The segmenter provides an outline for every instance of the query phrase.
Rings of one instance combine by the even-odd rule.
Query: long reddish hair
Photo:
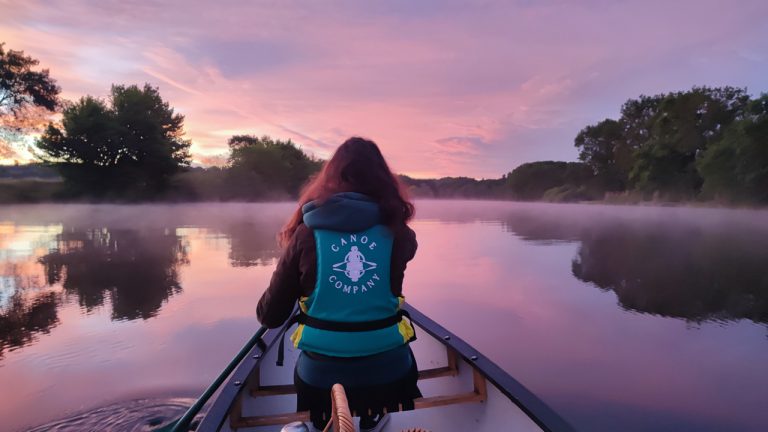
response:
[[[367,195],[379,204],[382,218],[382,223],[395,230],[403,227],[414,216],[414,206],[408,197],[406,190],[391,171],[378,147],[373,141],[359,137],[352,137],[345,141],[335,152],[331,159],[326,162],[319,173],[305,185],[299,199],[299,206],[277,236],[281,246],[285,247],[290,241],[303,218],[301,207],[308,202],[316,200],[322,202],[334,194],[342,192],[357,192]]]

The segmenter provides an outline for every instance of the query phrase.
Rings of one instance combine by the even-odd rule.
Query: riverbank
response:
[[[60,202],[58,198],[64,191],[62,180],[55,180],[31,178],[24,179],[0,179],[0,204],[35,203]]]
[[[41,179],[27,178],[23,179],[0,179],[0,204],[65,204],[70,203],[83,204],[87,203],[98,204],[187,203],[244,202],[262,202],[291,201],[295,199],[282,194],[262,199],[247,200],[237,199],[191,199],[188,193],[176,194],[170,192],[153,200],[139,200],[113,197],[100,199],[81,197],[76,198],[67,193],[64,183],[60,179],[39,178]],[[412,190],[412,198],[420,200],[460,200],[483,201],[536,202],[584,204],[625,205],[671,207],[722,208],[762,210],[768,208],[768,206],[751,203],[739,203],[723,199],[713,200],[677,200],[665,199],[658,195],[651,195],[635,192],[608,193],[601,199],[573,199],[572,195],[556,194],[548,194],[541,200],[519,200],[508,198],[478,197],[446,197],[424,196],[417,190]]]

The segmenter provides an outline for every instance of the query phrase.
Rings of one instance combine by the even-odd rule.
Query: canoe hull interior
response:
[[[419,388],[425,397],[415,400],[416,410],[392,412],[384,431],[398,431],[416,427],[434,431],[467,431],[574,432],[569,425],[525,387],[472,347],[409,305],[405,305],[417,327],[417,340],[411,344],[419,367]],[[300,353],[290,342],[286,343],[284,366],[276,366],[280,330],[270,330],[264,336],[262,341],[238,366],[218,392],[197,429],[204,432],[219,431],[279,431],[284,425],[294,421],[308,421],[308,412],[297,413],[295,391],[292,384],[295,363]]]
[[[484,394],[476,394],[473,401],[471,394],[475,394],[476,378],[473,367],[461,358],[457,358],[454,377],[447,373],[443,376],[420,379],[419,386],[427,401],[432,400],[435,406],[419,407],[415,410],[393,413],[384,431],[397,431],[418,427],[433,431],[502,431],[511,430],[525,432],[543,430],[494,386],[480,378],[486,383]],[[281,425],[233,427],[239,425],[237,419],[227,418],[220,431],[279,431],[286,424],[293,420],[296,406],[296,394],[271,395],[249,390],[248,395],[242,398],[242,417],[247,418],[263,418],[282,413],[289,414]],[[276,349],[268,351],[259,371],[259,386],[268,389],[293,383],[294,366],[299,352],[287,343],[285,365],[281,367],[276,366]],[[418,340],[411,344],[421,371],[434,370],[438,376],[449,368],[449,352],[444,345],[424,332],[420,332]]]

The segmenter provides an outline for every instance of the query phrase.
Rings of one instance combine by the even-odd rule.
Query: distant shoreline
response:
[[[127,200],[80,198],[75,199],[53,198],[57,186],[61,186],[63,182],[53,179],[0,179],[0,205],[45,205],[49,204],[68,205],[143,205],[230,204],[287,203],[295,202],[295,199],[286,199],[282,198],[257,200],[195,200],[170,198],[150,200]],[[619,195],[599,200],[563,201],[539,200],[519,200],[503,198],[460,196],[446,197],[420,196],[416,195],[410,198],[417,201],[470,201],[549,204],[569,204],[648,207],[682,207],[741,210],[768,210],[768,205],[746,204],[737,204],[715,201],[677,201],[645,200]]]

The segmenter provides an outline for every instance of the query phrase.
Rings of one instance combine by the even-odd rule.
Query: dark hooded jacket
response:
[[[259,301],[257,307],[257,315],[260,322],[271,328],[278,327],[288,319],[297,301],[302,297],[310,295],[315,288],[317,271],[317,260],[315,240],[313,229],[324,229],[352,233],[364,230],[382,222],[379,207],[372,199],[362,194],[351,192],[335,194],[323,203],[310,202],[302,207],[303,223],[299,225],[290,242],[283,252],[271,279],[269,286]],[[402,295],[402,284],[407,263],[414,257],[417,247],[415,233],[406,224],[398,227],[391,227],[394,238],[390,268],[391,272],[391,293],[396,296]]]

